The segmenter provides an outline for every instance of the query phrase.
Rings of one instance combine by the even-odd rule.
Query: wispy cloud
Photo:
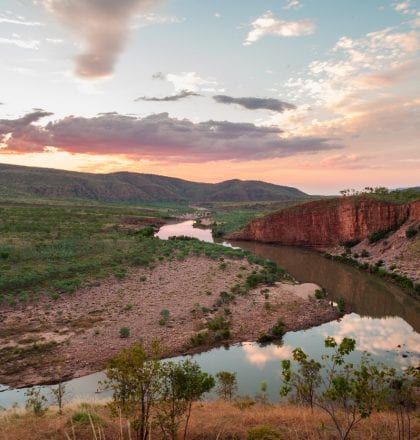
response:
[[[175,24],[184,22],[186,18],[182,18],[175,16],[169,16],[161,15],[154,13],[149,13],[136,16],[137,22],[133,26],[133,28],[139,28],[155,24]]]
[[[68,28],[77,36],[84,46],[83,52],[76,57],[76,66],[75,71],[78,76],[89,79],[102,77],[111,75],[120,53],[124,50],[130,29],[130,19],[140,12],[145,13],[160,2],[159,1],[149,0],[122,0],[114,1],[92,0],[68,0],[64,2],[60,0],[41,0],[48,11],[61,23]]]
[[[195,123],[189,120],[172,118],[166,113],[156,114],[141,118],[113,113],[108,113],[91,118],[71,116],[40,126],[32,124],[41,118],[51,114],[47,112],[37,111],[15,120],[0,120],[0,142],[6,145],[0,152],[5,153],[45,152],[47,146],[71,153],[122,155],[165,162],[178,161],[194,163],[218,160],[247,161],[290,156],[302,153],[310,153],[341,148],[328,138],[310,137],[299,137],[283,139],[281,135],[282,131],[276,127],[263,127],[248,123],[236,123],[225,121],[210,121]]]
[[[3,15],[5,14],[0,14],[0,23],[13,24],[13,25],[30,26],[28,27],[37,26],[43,26],[43,23],[39,22],[29,21],[24,18],[25,17],[11,15],[9,16]]]
[[[297,10],[301,8],[302,8],[302,3],[298,0],[287,0],[286,4],[283,7],[283,9],[288,10]]]
[[[251,29],[243,45],[249,45],[268,35],[284,37],[295,37],[313,34],[316,27],[314,22],[310,19],[306,19],[295,21],[288,21],[280,19],[274,17],[272,11],[267,11],[266,13],[251,23]]]
[[[25,40],[17,37],[9,38],[0,37],[0,44],[11,45],[13,45],[20,48],[27,49],[38,50],[40,45],[40,41],[38,40]]]
[[[204,78],[199,75],[195,72],[191,72],[171,73],[165,74],[162,72],[157,72],[152,75],[153,79],[166,81],[170,82],[173,86],[176,92],[182,92],[186,90],[195,92],[202,91],[212,92],[217,91],[224,91],[219,87],[219,83],[213,78]]]
[[[243,107],[250,110],[256,110],[260,109],[269,110],[276,112],[283,112],[287,110],[291,110],[296,108],[294,105],[277,99],[271,98],[244,97],[239,98],[235,98],[230,96],[224,95],[217,95],[212,98],[217,102],[224,104],[235,104]]]
[[[202,96],[201,94],[194,92],[186,90],[182,90],[182,91],[176,94],[163,97],[149,97],[145,96],[137,98],[134,100],[135,102],[140,101],[144,101],[165,102],[170,102],[177,101],[190,97],[195,97]]]

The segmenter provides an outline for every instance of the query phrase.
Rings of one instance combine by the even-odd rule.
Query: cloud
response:
[[[55,44],[60,44],[64,43],[64,40],[59,38],[47,38],[45,39],[48,43]]]
[[[251,23],[252,28],[247,37],[243,45],[249,45],[266,36],[271,35],[286,37],[293,37],[313,34],[315,30],[315,24],[312,20],[307,19],[296,21],[287,21],[275,18],[270,10],[266,12],[266,13]]]
[[[165,81],[166,79],[166,75],[162,72],[156,72],[152,75],[152,79],[159,80],[161,80]]]
[[[298,0],[287,0],[287,2],[283,9],[288,10],[297,10],[303,7],[300,1]]]
[[[342,154],[334,155],[325,158],[320,161],[320,165],[323,167],[331,168],[348,169],[352,169],[369,168],[372,166],[369,162],[372,158],[372,156],[366,156],[355,154],[350,154],[346,155]],[[377,159],[376,157],[372,159]],[[313,164],[310,165],[313,167]]]
[[[172,118],[166,113],[155,114],[142,118],[114,113],[109,113],[90,118],[71,116],[49,123],[42,127],[32,124],[42,117],[51,115],[46,112],[34,112],[19,119],[13,120],[0,120],[0,141],[5,145],[0,151],[4,153],[34,151],[43,152],[47,146],[71,153],[125,155],[143,159],[159,160],[164,162],[179,161],[194,163],[218,160],[246,161],[291,156],[302,153],[311,153],[319,151],[342,148],[327,138],[313,137],[299,137],[283,139],[281,135],[282,131],[276,127],[263,127],[248,123],[237,123],[225,121],[210,121],[195,123],[189,120]]]
[[[39,48],[40,41],[36,40],[23,40],[17,37],[11,38],[6,38],[0,37],[0,44],[14,45],[20,48],[27,49],[38,50]]]
[[[211,78],[203,78],[199,76],[196,72],[182,72],[178,74],[169,73],[163,77],[172,84],[177,92],[182,90],[203,91],[215,91],[218,83],[215,79]]]
[[[4,119],[0,119],[0,135],[4,135],[10,133],[19,133],[21,132],[33,123],[47,116],[50,116],[54,113],[47,112],[41,109],[34,109],[34,111],[20,118],[12,120]]]
[[[3,14],[1,15],[0,16],[0,23],[12,24],[32,27],[35,26],[43,26],[43,23],[37,22],[28,21],[23,17],[14,16],[10,16],[8,17]]]
[[[283,112],[287,110],[295,109],[296,107],[292,104],[287,103],[277,99],[269,98],[262,98],[250,97],[236,98],[225,95],[217,95],[213,97],[216,102],[226,104],[236,104],[250,110],[264,109],[269,110],[276,112]]]
[[[99,78],[112,74],[119,55],[124,49],[130,30],[130,19],[140,12],[146,12],[159,2],[152,0],[120,0],[116,1],[104,0],[41,0],[49,12],[61,23],[73,32],[83,44],[83,50],[75,59],[76,64],[75,71],[77,76],[88,79]]]
[[[193,96],[197,97],[198,96],[203,96],[199,94],[198,93],[186,90],[183,90],[177,94],[172,95],[159,98],[160,97],[147,97],[145,96],[137,98],[134,100],[135,102],[140,101],[145,101],[164,102],[169,102],[178,101],[185,98]]]
[[[154,13],[145,14],[139,15],[136,17],[140,21],[133,26],[134,29],[150,25],[157,24],[171,24],[182,23],[186,18],[181,18],[174,16],[164,16]]]
[[[211,92],[218,91],[220,92],[225,90],[218,88],[219,84],[215,79],[211,78],[203,78],[199,76],[196,72],[182,72],[177,74],[173,73],[165,74],[159,71],[160,72],[156,72],[152,75],[152,79],[166,81],[170,82],[174,87],[176,92],[180,92],[181,93],[187,90],[196,92],[199,91],[204,91]]]

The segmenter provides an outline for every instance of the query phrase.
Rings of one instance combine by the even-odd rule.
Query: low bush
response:
[[[411,227],[406,230],[405,234],[408,239],[412,238],[417,235],[418,230],[412,227]]]

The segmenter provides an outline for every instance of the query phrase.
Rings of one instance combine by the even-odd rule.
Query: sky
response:
[[[384,186],[395,188],[420,185],[420,57],[420,10],[418,1],[347,0],[0,0],[0,163],[46,167],[88,172],[104,173],[124,170],[173,176],[195,181],[216,182],[233,178],[259,180],[297,187],[311,194],[333,194],[344,188],[362,189],[366,186]]]

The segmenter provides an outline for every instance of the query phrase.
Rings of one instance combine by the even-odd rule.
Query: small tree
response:
[[[41,389],[38,387],[32,387],[27,389],[25,393],[25,397],[27,398],[25,406],[28,411],[32,411],[36,416],[42,416],[48,409],[46,404],[48,399],[43,395]]]
[[[151,413],[151,409],[158,397],[160,388],[161,368],[159,360],[158,360],[161,349],[158,343],[153,343],[150,349],[152,356],[149,358],[142,344],[138,341],[130,348],[124,349],[116,356],[108,362],[105,370],[106,378],[102,383],[105,389],[111,389],[113,392],[113,404],[122,410],[131,420],[133,426],[137,433],[137,440],[146,440],[148,435],[148,430]]]
[[[65,385],[61,382],[59,382],[56,387],[52,388],[51,391],[53,398],[57,404],[59,409],[59,413],[61,416],[64,401],[64,397],[66,389]]]
[[[217,394],[225,400],[231,400],[237,390],[237,384],[236,373],[232,373],[227,371],[221,371],[216,374],[217,382]]]
[[[325,366],[308,357],[299,347],[293,351],[293,360],[299,364],[299,369],[295,373],[291,369],[291,362],[287,360],[282,361],[282,373],[284,384],[281,390],[283,396],[293,392],[296,399],[311,406],[317,406],[326,412],[331,418],[341,440],[347,439],[353,427],[363,419],[369,416],[374,411],[385,407],[387,391],[387,380],[390,370],[385,368],[381,369],[370,362],[367,354],[363,357],[360,365],[356,367],[351,363],[345,363],[345,357],[355,349],[355,339],[344,338],[339,345],[332,337],[326,337],[325,346],[334,350],[332,354],[325,355],[321,358],[325,361]]]
[[[161,398],[158,418],[165,438],[176,439],[182,417],[186,416],[183,436],[184,440],[186,439],[189,421],[193,402],[201,399],[202,395],[212,389],[215,384],[214,378],[210,375],[201,371],[200,367],[197,363],[190,360],[186,360],[182,362],[176,363],[169,362],[165,364],[163,368],[161,392]]]

